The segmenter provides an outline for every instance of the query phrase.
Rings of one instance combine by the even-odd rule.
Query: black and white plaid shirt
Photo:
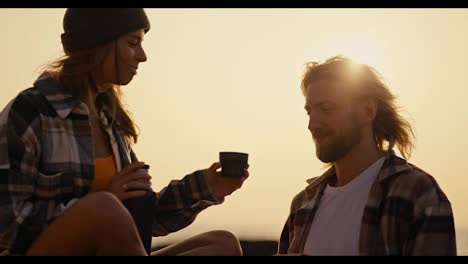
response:
[[[88,117],[88,109],[85,104],[70,94],[55,80],[44,74],[35,82],[33,87],[23,91],[7,105],[0,114],[0,255],[23,254],[44,228],[65,210],[67,204],[73,199],[82,197],[88,193],[94,177],[94,156],[92,135]],[[159,192],[154,207],[153,236],[160,236],[176,231],[188,225],[195,219],[196,215],[208,206],[221,203],[214,198],[201,171],[197,171],[179,180],[171,181],[168,186]],[[116,128],[107,126],[107,130],[118,170],[137,160],[129,142]],[[101,109],[101,120],[104,125],[108,125],[108,116],[106,110]]]
[[[454,220],[450,202],[433,177],[390,151],[386,157],[384,163],[371,188],[363,215],[360,229],[359,250],[359,255],[456,255],[456,242]],[[309,185],[293,199],[290,213],[282,232],[278,250],[278,254],[302,254],[314,217],[327,184],[331,184],[336,177],[334,167],[330,167],[322,176],[308,180]]]

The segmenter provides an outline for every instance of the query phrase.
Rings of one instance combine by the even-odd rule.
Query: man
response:
[[[301,87],[306,100],[305,108],[309,117],[309,127],[316,147],[316,156],[330,167],[322,176],[308,180],[309,185],[293,199],[290,213],[280,238],[278,254],[327,255],[456,255],[456,246],[454,221],[450,202],[433,177],[414,165],[407,162],[413,147],[412,141],[413,131],[410,124],[398,114],[394,97],[375,70],[367,65],[357,64],[345,57],[336,56],[322,63],[309,63],[306,68]],[[397,156],[393,150],[396,145],[404,159]]]

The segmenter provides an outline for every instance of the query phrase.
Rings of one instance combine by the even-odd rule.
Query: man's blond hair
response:
[[[347,83],[353,94],[361,98],[369,98],[375,100],[378,108],[373,124],[373,133],[374,139],[380,150],[387,151],[392,149],[395,145],[406,160],[409,158],[414,147],[413,143],[414,133],[410,123],[401,116],[398,112],[398,108],[395,103],[395,96],[392,94],[380,75],[374,68],[364,64],[357,64],[350,59],[340,55],[327,59],[324,63],[312,62],[306,63],[306,68],[302,79],[301,88],[304,95],[308,87],[313,81],[320,80],[326,80],[343,81]]]

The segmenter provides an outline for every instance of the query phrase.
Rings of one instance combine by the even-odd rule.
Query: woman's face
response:
[[[101,70],[101,74],[96,78],[99,84],[103,84],[110,83],[120,85],[127,85],[137,73],[138,66],[141,62],[145,62],[147,59],[145,52],[142,46],[142,42],[145,34],[143,28],[129,33],[118,38],[111,47],[108,54],[104,59]]]

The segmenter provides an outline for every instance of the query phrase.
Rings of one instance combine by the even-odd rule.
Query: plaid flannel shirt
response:
[[[39,77],[32,87],[22,92],[8,104],[0,114],[0,255],[23,254],[44,228],[65,210],[67,203],[73,199],[82,197],[88,193],[94,177],[94,155],[92,137],[88,116],[89,111],[86,105],[70,94],[56,81],[45,74]],[[157,194],[154,206],[153,236],[161,236],[179,230],[192,223],[198,213],[209,206],[219,203],[209,189],[202,171],[197,171],[179,180],[175,180]],[[108,126],[108,116],[104,108],[101,112],[102,123],[106,126],[118,170],[137,160],[128,141],[115,127]]]
[[[359,255],[456,255],[456,243],[454,221],[450,202],[433,177],[405,160],[397,157],[392,150],[387,156],[374,184],[372,185],[363,214],[359,242]],[[326,185],[332,182],[336,176],[333,166],[321,176],[308,180],[309,186],[293,198],[290,214],[283,229],[279,243],[278,254],[302,254],[305,246],[307,237]]]

